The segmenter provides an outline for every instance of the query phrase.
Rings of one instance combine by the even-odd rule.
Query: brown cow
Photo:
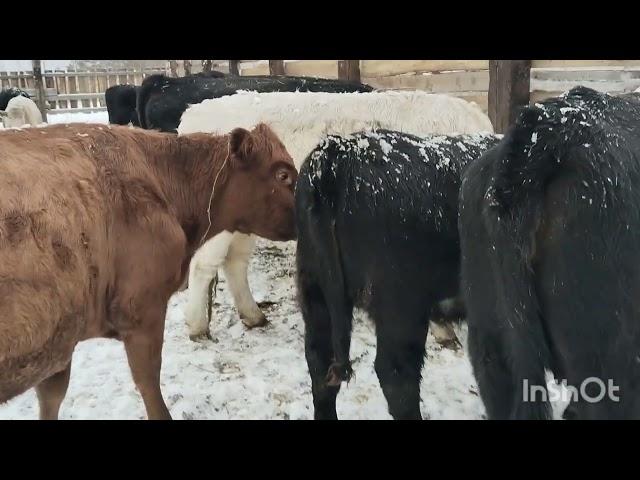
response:
[[[239,128],[224,137],[199,134],[179,136],[123,127],[75,124],[0,133],[0,404],[35,386],[40,404],[40,418],[56,419],[67,388],[73,351],[77,342],[98,336],[123,340],[133,378],[142,396],[150,420],[171,418],[162,396],[159,382],[165,315],[168,300],[183,282],[190,258],[203,240],[224,231],[250,233],[282,242],[295,238],[293,188],[298,174],[283,144],[267,126],[260,125],[250,132]]]

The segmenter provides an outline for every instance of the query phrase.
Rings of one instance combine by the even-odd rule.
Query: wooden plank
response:
[[[240,75],[269,75],[269,66],[267,62],[263,64],[259,64],[255,66],[251,67],[244,67],[240,66],[239,71],[240,69]],[[285,67],[286,70],[286,64]]]
[[[44,123],[48,122],[47,121],[47,104],[45,88],[42,73],[41,60],[32,60],[33,73],[34,79],[34,83],[36,91],[36,96],[35,101],[42,115]]]
[[[269,74],[272,75],[285,75],[285,71],[284,60],[269,60]]]
[[[576,80],[571,81],[535,80],[531,80],[531,91],[544,91],[548,92],[563,91],[567,91],[576,86],[581,85],[602,92],[631,92],[640,87],[640,78],[635,80],[619,81],[590,81],[584,80],[580,81]]]
[[[338,78],[338,64],[336,60],[289,60],[285,62],[285,71],[287,75],[303,76],[307,76],[325,78]]]
[[[173,77],[177,77],[178,75],[178,65],[177,60],[169,60],[170,76]]]
[[[363,77],[362,82],[378,89],[419,90],[423,90],[432,93],[443,93],[463,91],[487,91],[489,86],[489,75],[488,71],[471,71],[467,72],[448,72],[437,74],[428,73],[418,74],[406,74],[393,76],[377,77]]]
[[[529,104],[530,92],[530,60],[491,60],[489,70],[488,113],[496,133],[504,133],[515,120],[518,110],[521,106]]]
[[[535,91],[530,92],[530,105],[540,102],[548,98],[558,97],[564,93],[560,91],[555,92]]]
[[[69,81],[68,88],[68,93],[78,93],[78,77],[73,75],[75,72],[67,72],[71,74],[68,77]],[[73,100],[69,100],[67,103],[67,108],[81,108],[83,105],[78,105],[77,101]]]
[[[449,95],[462,98],[467,101],[475,103],[481,108],[484,113],[488,113],[488,93],[485,91],[470,91],[466,92],[452,92],[447,94]]]
[[[191,75],[192,73],[192,64],[191,60],[183,60],[184,75],[187,76]]]
[[[360,67],[362,77],[376,77],[401,74],[405,73],[416,72],[454,71],[459,70],[484,70],[488,69],[488,60],[361,60]]]
[[[355,82],[361,82],[360,65],[360,60],[338,60],[338,78],[343,80]]]
[[[108,109],[105,107],[94,107],[92,108],[74,108],[68,109],[70,108],[58,109],[50,112],[53,114],[64,113],[89,113],[105,111]]]
[[[76,93],[74,94],[57,94],[57,98],[61,100],[94,99],[104,99],[104,93]]]
[[[531,63],[532,68],[545,68],[592,67],[616,66],[621,67],[636,67],[640,66],[640,60],[532,60]]]
[[[240,75],[239,66],[239,60],[229,60],[228,62],[229,72],[231,75],[238,76]]]

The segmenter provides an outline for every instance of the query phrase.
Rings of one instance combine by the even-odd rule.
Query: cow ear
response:
[[[235,128],[230,134],[229,145],[230,153],[233,163],[238,166],[244,168],[250,166],[255,147],[255,142],[251,132],[243,128]]]

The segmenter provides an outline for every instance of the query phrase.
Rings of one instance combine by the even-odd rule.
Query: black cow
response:
[[[15,87],[10,87],[0,91],[0,110],[3,111],[7,110],[8,103],[11,99],[17,96],[23,96],[27,98],[31,98],[30,95],[25,92],[19,88]]]
[[[133,85],[116,85],[109,88],[105,91],[105,98],[110,124],[127,125],[131,123],[136,126],[140,126],[136,106],[136,98],[137,92],[140,87]]]
[[[306,327],[305,340],[306,357],[311,378],[316,419],[336,419],[335,401],[342,381],[348,381],[352,373],[349,357],[353,307],[363,308],[375,322],[377,338],[375,368],[392,416],[396,419],[420,419],[419,387],[430,314],[439,301],[457,296],[459,289],[458,194],[462,168],[499,140],[490,134],[420,137],[381,129],[374,133],[359,133],[348,137],[330,136],[313,151],[302,165],[296,186],[298,295]]]
[[[233,94],[240,90],[250,90],[259,92],[292,91],[329,92],[367,92],[373,90],[369,86],[357,83],[338,80],[303,77],[279,76],[249,76],[245,77],[227,76],[219,78],[192,76],[173,78],[158,74],[147,77],[142,83],[137,100],[137,108],[140,119],[140,124],[144,128],[176,133],[182,115],[189,105],[199,103],[206,99],[215,98]]]
[[[545,368],[570,387],[584,392],[569,406],[567,418],[640,418],[640,103],[577,86],[564,96],[523,109],[501,143],[489,151],[466,171],[461,190],[460,222],[463,291],[468,315],[470,356],[489,419],[551,419],[550,403],[539,392],[548,393],[546,386]],[[606,397],[593,404],[587,398],[597,398],[602,392]],[[613,380],[613,388],[608,389],[607,380]]]

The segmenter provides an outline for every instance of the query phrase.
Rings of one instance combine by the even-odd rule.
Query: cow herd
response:
[[[120,85],[106,90],[109,125],[73,124],[6,129],[0,135],[0,404],[35,386],[42,419],[56,419],[68,385],[74,347],[86,338],[107,337],[123,341],[130,368],[150,420],[171,418],[159,386],[167,302],[175,292],[188,286],[186,325],[190,339],[208,338],[219,269],[223,270],[239,316],[249,329],[268,322],[250,291],[246,270],[258,236],[275,241],[296,241],[297,296],[305,327],[304,341],[316,419],[336,419],[336,400],[341,385],[352,377],[350,349],[354,308],[363,309],[375,326],[377,342],[374,368],[393,419],[420,419],[420,383],[429,328],[451,330],[441,317],[463,317],[468,325],[468,352],[488,419],[551,419],[549,372],[574,393],[563,417],[575,419],[640,418],[640,103],[636,94],[614,96],[581,87],[521,110],[505,136],[495,134],[487,116],[476,105],[454,97],[416,92],[377,91],[366,85],[344,81],[284,76],[234,77],[215,72],[180,78],[150,75],[140,86]],[[15,90],[0,93],[2,112],[17,98],[28,98]]]

